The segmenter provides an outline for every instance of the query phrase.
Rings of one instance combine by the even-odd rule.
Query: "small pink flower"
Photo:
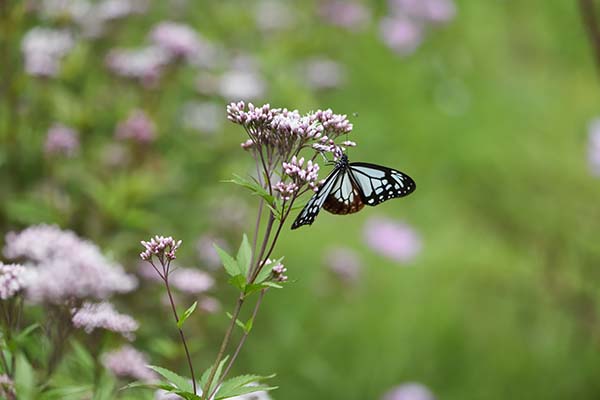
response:
[[[333,25],[334,25],[352,30],[359,30],[364,29],[369,22],[371,17],[371,12],[367,7],[360,3],[352,1],[338,0],[329,0],[321,3],[320,6],[319,13],[323,19]]]
[[[116,129],[115,135],[117,139],[124,140],[130,140],[138,143],[145,144],[153,142],[156,137],[156,127],[154,123],[144,111],[140,110],[133,110],[129,115],[127,119],[119,124]]]
[[[14,296],[25,288],[26,281],[25,277],[26,273],[25,267],[17,264],[4,264],[0,261],[0,300],[6,300]]]
[[[419,46],[423,39],[423,29],[418,23],[410,19],[403,17],[384,17],[380,23],[380,32],[383,42],[390,48],[398,54],[404,56],[412,54]]]
[[[61,124],[55,124],[48,130],[43,151],[50,156],[61,155],[67,157],[73,157],[79,150],[80,145],[78,135],[76,131],[68,127]]]
[[[140,254],[140,258],[145,261],[149,261],[154,256],[161,257],[165,256],[167,260],[174,260],[176,257],[176,252],[181,245],[182,241],[181,240],[177,241],[171,237],[167,237],[156,235],[148,241],[141,241],[142,246],[146,249]]]
[[[417,233],[407,224],[383,218],[373,217],[367,221],[364,232],[365,241],[373,250],[382,255],[396,261],[404,263],[411,261],[421,250],[422,246],[421,239]]]

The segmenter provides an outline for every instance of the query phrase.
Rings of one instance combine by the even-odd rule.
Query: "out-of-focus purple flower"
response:
[[[151,241],[141,241],[142,246],[146,249],[140,254],[141,260],[147,261],[151,259],[153,255],[160,258],[164,256],[168,260],[173,260],[176,258],[175,254],[182,242],[181,240],[177,241],[170,237],[166,237],[157,235],[149,240]]]
[[[52,156],[57,155],[62,155],[68,157],[74,156],[79,150],[80,145],[78,135],[76,131],[68,127],[61,124],[53,124],[47,132],[44,148],[44,152],[48,155]]]
[[[266,92],[266,84],[262,77],[257,72],[249,70],[238,70],[234,69],[224,73],[221,77],[218,90],[220,95],[227,100],[241,99],[248,100],[253,100],[264,96]]]
[[[342,281],[346,283],[355,283],[359,278],[362,267],[362,264],[359,256],[356,252],[349,248],[343,247],[336,247],[334,248],[330,248],[325,254],[324,260],[325,264],[329,269],[332,272]]]
[[[448,22],[454,18],[456,13],[456,8],[454,2],[451,0],[389,0],[389,5],[391,13],[395,15],[399,15],[422,21],[428,23],[443,23]]]
[[[264,31],[274,31],[281,30],[293,27],[296,25],[295,14],[296,13],[287,2],[272,0],[261,0],[254,6],[254,16],[258,28]]]
[[[73,309],[72,322],[75,327],[83,329],[88,334],[92,332],[96,329],[103,329],[120,334],[129,340],[133,340],[134,336],[134,332],[138,329],[139,325],[135,319],[128,315],[117,312],[111,303],[107,302],[97,303],[93,303],[85,302],[80,309]]]
[[[307,61],[303,67],[305,80],[309,87],[318,90],[331,89],[336,88],[343,84],[345,77],[345,70],[342,65],[335,61],[324,58],[315,58]]]
[[[190,294],[197,294],[202,293],[212,288],[215,282],[213,278],[206,272],[197,269],[177,267],[169,276],[169,280],[174,287],[183,292]]]
[[[0,261],[0,299],[5,300],[11,298],[22,290],[25,286],[26,281],[25,276],[26,272],[23,266],[16,264],[4,264]]]
[[[119,76],[138,80],[141,83],[146,87],[152,87],[157,84],[164,68],[171,61],[171,57],[164,49],[154,46],[138,49],[114,49],[109,52],[105,60],[107,67],[114,73]]]
[[[198,302],[198,307],[203,311],[210,314],[214,314],[220,311],[221,310],[221,306],[220,302],[216,299],[212,297],[204,297]]]
[[[431,391],[425,386],[421,384],[417,383],[405,383],[389,390],[382,398],[382,400],[435,400],[435,397]]]
[[[182,120],[185,127],[191,129],[204,133],[212,134],[222,129],[224,118],[224,114],[222,105],[212,102],[189,102],[183,105]]]
[[[259,391],[255,392],[242,395],[229,398],[228,400],[272,400],[271,396],[265,391]],[[249,384],[245,386],[255,386],[258,384],[254,383]]]
[[[195,87],[198,92],[203,95],[214,95],[218,93],[220,84],[220,78],[217,74],[205,71],[201,71],[196,79]]]
[[[27,73],[34,76],[47,77],[53,77],[58,74],[60,67],[60,62],[63,57],[68,54],[75,44],[74,40],[70,32],[65,30],[56,30],[47,28],[35,27],[28,31],[22,39],[21,47],[25,60],[25,69]]]
[[[157,374],[148,367],[150,363],[147,355],[137,350],[128,344],[116,350],[103,354],[102,359],[103,365],[116,376],[120,378],[131,378],[145,382],[153,382],[159,379]]]
[[[155,26],[150,34],[152,40],[155,45],[165,50],[174,58],[182,58],[191,59],[197,56],[203,47],[202,40],[197,32],[189,26],[184,24],[167,21],[162,22]]]
[[[19,233],[11,232],[7,235],[3,254],[10,259],[24,259],[28,261],[26,279],[26,293],[28,298],[35,302],[59,303],[72,298],[84,299],[88,298],[105,299],[116,293],[121,293],[133,290],[137,284],[137,280],[132,276],[126,274],[121,266],[105,258],[98,247],[92,243],[81,239],[71,231],[62,231],[57,226],[41,225],[28,227]]]
[[[588,128],[589,138],[588,153],[588,157],[589,163],[592,173],[596,176],[600,176],[600,117],[591,121]]]
[[[146,113],[142,110],[136,110],[131,111],[126,120],[118,124],[115,133],[115,138],[122,140],[130,140],[138,143],[145,144],[153,142],[156,137],[156,127],[154,123]]]
[[[398,54],[404,56],[412,54],[419,46],[423,39],[423,30],[420,24],[406,17],[384,17],[380,23],[380,32],[383,42],[390,48]]]
[[[422,247],[421,237],[407,224],[380,217],[374,217],[367,221],[364,232],[364,237],[367,244],[375,251],[388,258],[401,262],[409,262],[419,253]]]
[[[137,274],[141,277],[147,280],[157,282],[161,282],[162,280],[161,276],[158,275],[157,272],[152,265],[146,262],[141,261],[137,269]]]
[[[371,17],[370,9],[363,4],[354,1],[336,0],[328,0],[320,3],[319,14],[323,19],[333,25],[356,31],[363,29],[367,26],[370,21]]]
[[[196,251],[199,259],[204,267],[214,270],[221,266],[221,261],[219,256],[214,247],[214,243],[221,248],[226,250],[230,247],[222,238],[209,234],[204,234],[199,237],[196,243]]]

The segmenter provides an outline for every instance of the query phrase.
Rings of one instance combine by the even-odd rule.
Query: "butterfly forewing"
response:
[[[325,202],[335,184],[340,169],[336,167],[316,193],[311,198],[302,210],[292,225],[291,229],[295,229],[303,225],[309,225],[313,223],[321,208]]]
[[[334,214],[348,214],[360,211],[364,206],[360,189],[353,180],[349,172],[348,168],[344,168],[339,174],[334,185],[333,186],[323,205],[324,209]]]
[[[394,198],[403,197],[413,192],[416,187],[415,182],[407,175],[399,171],[390,168],[368,163],[357,162],[349,164],[348,168],[357,185],[362,193],[362,199],[365,204],[371,206],[377,205],[389,199]]]

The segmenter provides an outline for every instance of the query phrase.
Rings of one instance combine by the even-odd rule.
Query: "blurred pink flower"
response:
[[[62,155],[68,157],[74,156],[79,150],[80,145],[78,135],[76,131],[68,127],[61,124],[53,124],[47,132],[44,147],[44,152],[48,155],[52,156],[57,155]]]
[[[399,262],[410,262],[421,250],[422,246],[421,239],[417,233],[407,224],[384,218],[374,217],[367,221],[364,232],[364,237],[367,244],[375,251],[384,256]]]
[[[371,20],[371,11],[363,4],[354,1],[338,0],[328,0],[320,3],[319,13],[322,18],[331,24],[352,30],[360,30],[365,28]]]
[[[14,384],[13,380],[7,375],[5,374],[1,374],[0,377],[0,395],[3,395],[5,399],[6,398],[12,398],[16,399],[17,397],[16,396]]]
[[[28,228],[18,233],[11,232],[6,235],[4,254],[8,259],[23,259],[28,260],[26,278],[26,293],[28,298],[35,302],[41,302],[60,303],[68,299],[75,298],[84,299],[88,298],[105,299],[116,293],[128,292],[136,288],[137,282],[135,278],[125,273],[122,267],[104,257],[97,246],[90,242],[81,239],[71,231],[62,231],[57,226],[37,225]]]
[[[0,300],[6,300],[12,297],[19,292],[25,287],[25,267],[17,264],[4,264],[0,262]]]
[[[167,21],[159,23],[155,26],[150,34],[150,36],[154,44],[168,52],[173,58],[184,58],[189,60],[198,56],[202,49],[207,47],[196,31],[188,25]]]
[[[96,329],[103,329],[118,333],[129,340],[133,340],[134,336],[134,332],[138,329],[139,325],[137,321],[128,315],[117,312],[111,303],[107,302],[97,303],[92,303],[86,302],[81,307],[72,311],[72,322],[75,328],[82,328],[88,334],[92,332]]]
[[[454,18],[456,13],[456,8],[454,2],[451,0],[389,0],[389,4],[392,14],[405,16],[429,23],[443,23],[448,22]]]
[[[139,351],[130,345],[126,345],[116,350],[103,354],[102,359],[103,365],[116,376],[120,378],[130,378],[145,382],[153,382],[159,379],[157,374],[147,366],[151,363],[146,354]]]
[[[405,383],[389,390],[382,398],[382,400],[435,400],[435,397],[431,391],[425,386],[421,384],[417,383]]]
[[[26,33],[22,40],[21,47],[25,61],[25,69],[27,73],[34,76],[47,77],[55,77],[59,72],[61,59],[70,52],[75,43],[70,31],[60,30],[38,27],[34,27]]]
[[[122,140],[130,140],[142,144],[152,143],[156,137],[156,127],[154,123],[144,111],[136,109],[130,112],[130,113],[126,120],[118,124],[115,133],[115,138]]]
[[[179,267],[169,274],[169,281],[174,287],[183,292],[190,294],[197,294],[202,293],[212,288],[215,282],[213,278],[206,272],[196,269]]]
[[[588,130],[589,135],[588,154],[588,158],[590,167],[593,175],[600,176],[600,118],[596,118],[589,123]]]
[[[119,76],[138,80],[141,83],[146,87],[153,87],[158,83],[164,67],[172,60],[167,52],[161,48],[153,46],[138,49],[114,49],[110,51],[106,57],[105,62],[108,68],[114,73]]]
[[[346,74],[344,66],[337,62],[326,58],[314,58],[306,61],[304,68],[304,76],[308,86],[314,89],[332,89],[341,86],[345,80],[345,74]]]
[[[325,264],[329,269],[332,272],[342,281],[346,283],[353,283],[359,280],[362,267],[362,264],[359,255],[352,249],[344,247],[335,247],[327,250],[324,259]]]
[[[417,22],[405,17],[384,17],[380,23],[380,33],[383,41],[387,46],[400,55],[406,56],[412,54],[419,46],[423,39],[423,29]]]

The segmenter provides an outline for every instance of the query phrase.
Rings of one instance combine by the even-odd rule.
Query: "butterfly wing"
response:
[[[319,188],[318,192],[314,194],[302,210],[292,225],[291,229],[295,229],[306,224],[310,225],[313,223],[321,208],[327,199],[337,181],[338,176],[342,170],[341,168],[335,168],[326,179],[323,185]]]
[[[333,186],[323,205],[323,209],[324,209],[334,214],[348,214],[360,211],[364,206],[360,189],[352,177],[348,167],[344,167],[340,172]]]
[[[358,162],[348,164],[348,168],[356,184],[359,188],[362,195],[362,200],[366,205],[373,206],[377,205],[389,199],[407,196],[416,189],[416,185],[412,178],[402,172],[389,168],[373,164]]]

